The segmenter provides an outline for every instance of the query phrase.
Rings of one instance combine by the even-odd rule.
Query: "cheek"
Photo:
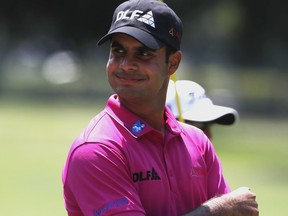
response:
[[[110,58],[107,62],[106,67],[106,71],[108,75],[109,73],[109,72],[111,69],[111,65]]]
[[[115,70],[115,64],[113,64],[113,61],[109,58],[107,63],[106,66],[106,75],[108,79],[108,81],[111,87],[113,88],[113,73]]]
[[[110,55],[106,65],[106,71],[108,75],[110,74],[115,70],[116,66],[115,61],[113,61],[113,59]]]

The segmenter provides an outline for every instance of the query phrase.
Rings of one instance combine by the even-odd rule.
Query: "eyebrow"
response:
[[[111,43],[111,47],[122,47],[122,46],[119,42],[115,41],[112,41]]]
[[[141,52],[145,51],[154,52],[157,50],[153,49],[152,49],[142,44],[140,46],[136,48],[137,50]],[[112,40],[111,44],[111,48],[115,47],[119,47],[123,48],[123,45],[117,41],[113,40],[115,41]]]

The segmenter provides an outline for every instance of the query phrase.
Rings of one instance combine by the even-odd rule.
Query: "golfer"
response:
[[[247,188],[241,188],[230,193],[230,189],[223,176],[221,165],[212,144],[202,131],[190,125],[178,122],[169,108],[165,106],[166,95],[170,77],[177,69],[181,61],[182,55],[180,48],[182,33],[182,22],[172,9],[162,2],[154,0],[129,0],[119,5],[114,13],[110,30],[98,43],[100,45],[106,42],[110,44],[110,51],[106,69],[109,82],[115,93],[108,99],[105,109],[95,116],[71,146],[63,172],[63,187],[66,208],[69,216],[96,216],[100,215],[135,216],[164,216],[193,215],[258,215],[257,203],[254,194]]]

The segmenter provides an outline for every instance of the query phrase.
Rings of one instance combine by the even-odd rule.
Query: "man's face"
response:
[[[166,50],[164,47],[157,50],[152,50],[142,44],[133,38],[125,34],[116,33],[112,36],[110,52],[109,58],[106,69],[107,69],[108,79],[112,88],[118,95],[120,99],[129,100],[140,100],[144,101],[159,97],[159,95],[166,97],[166,91],[170,73],[169,67],[169,63],[165,62],[165,54]]]

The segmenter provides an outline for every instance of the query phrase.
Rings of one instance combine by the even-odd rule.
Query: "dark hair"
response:
[[[165,58],[166,63],[168,63],[169,58],[171,54],[176,52],[176,50],[170,46],[166,45],[166,57],[165,55],[166,60]]]

